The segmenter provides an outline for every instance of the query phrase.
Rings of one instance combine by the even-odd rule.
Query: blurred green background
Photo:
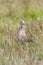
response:
[[[0,0],[0,65],[39,65],[40,64],[43,65],[43,64],[41,64],[43,59],[43,0]],[[27,33],[28,33],[28,37],[34,41],[32,42],[25,43],[24,41],[24,45],[20,44],[22,43],[18,41],[19,42],[16,41],[17,37],[17,33],[19,28],[20,20],[23,19],[25,21]]]

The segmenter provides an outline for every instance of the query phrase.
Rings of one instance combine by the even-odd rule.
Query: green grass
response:
[[[29,19],[37,19],[37,17],[39,17],[43,16],[43,11],[33,10],[27,10],[29,11],[25,10],[24,9],[23,16],[24,18],[28,20]]]
[[[28,64],[29,60],[32,60],[34,63],[35,59],[36,61],[40,61],[43,60],[43,35],[42,37],[43,33],[43,20],[37,21],[36,22],[37,17],[39,17],[43,16],[43,11],[38,11],[34,10],[36,11],[32,10],[27,10],[29,11],[25,10],[20,11],[21,15],[20,13],[18,17],[18,14],[14,12],[15,14],[15,16],[11,15],[11,17],[9,13],[7,14],[9,14],[7,17],[6,11],[4,15],[2,14],[0,14],[0,59],[1,57],[0,61],[0,65],[28,65],[27,62]],[[29,38],[33,40],[33,42],[29,43],[31,42],[25,43],[25,41],[23,46],[22,43],[18,41],[19,42],[16,41],[17,37],[16,36],[19,26],[20,20],[23,19],[24,19],[26,24],[26,26],[28,33],[28,38],[31,37]],[[41,25],[41,29],[40,27]]]

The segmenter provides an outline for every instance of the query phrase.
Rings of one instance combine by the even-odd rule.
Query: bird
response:
[[[21,20],[20,23],[20,28],[18,34],[18,40],[22,42],[23,43],[27,38],[25,28],[25,24],[24,20]]]

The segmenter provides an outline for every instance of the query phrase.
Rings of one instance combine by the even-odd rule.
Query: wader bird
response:
[[[27,37],[25,31],[25,22],[22,20],[20,23],[20,28],[18,34],[18,40],[22,42],[22,43],[26,41]]]

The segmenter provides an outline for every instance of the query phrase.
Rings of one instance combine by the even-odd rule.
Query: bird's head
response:
[[[21,20],[20,25],[22,29],[25,25],[25,24],[24,20]]]

